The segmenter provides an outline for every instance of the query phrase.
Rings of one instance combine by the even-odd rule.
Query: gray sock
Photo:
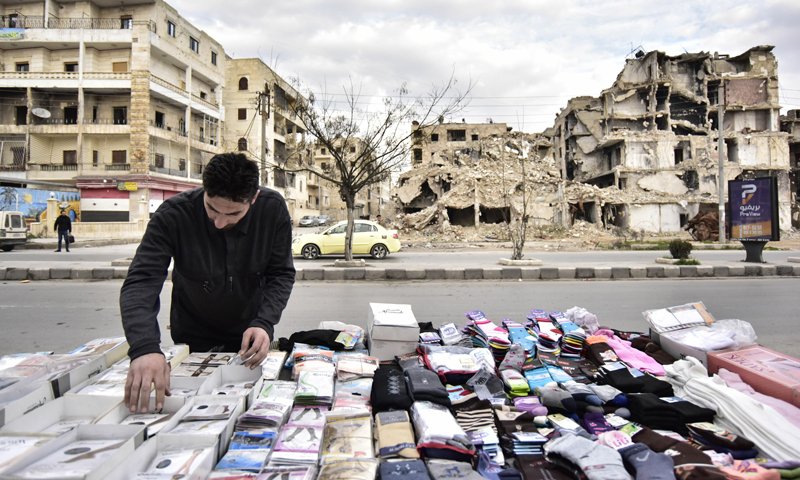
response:
[[[657,453],[651,450],[647,445],[640,443],[635,443],[618,451],[623,459],[625,464],[631,468],[635,473],[636,480],[675,480],[673,458],[663,453]]]
[[[614,449],[594,442],[585,438],[570,434],[566,434],[545,444],[545,452],[550,453],[555,453],[567,459],[580,467],[589,480],[630,480],[631,476],[626,471],[620,454]]]

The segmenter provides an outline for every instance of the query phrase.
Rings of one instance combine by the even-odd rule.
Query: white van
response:
[[[7,252],[13,250],[14,246],[26,244],[27,240],[27,227],[22,212],[16,211],[0,211],[0,249]]]

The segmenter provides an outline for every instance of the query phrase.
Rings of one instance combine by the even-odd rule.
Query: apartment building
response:
[[[260,59],[254,58],[236,59],[227,57],[225,79],[223,145],[224,151],[238,151],[246,154],[255,161],[259,162],[262,174],[262,184],[278,191],[284,195],[291,216],[295,219],[307,214],[318,214],[319,182],[314,176],[298,170],[311,160],[311,154],[298,147],[305,144],[305,128],[294,113],[296,103],[306,101],[295,88],[276,73]]]
[[[334,220],[345,220],[347,216],[347,207],[339,192],[339,186],[322,178],[317,174],[309,173],[309,199],[310,205],[316,205],[320,213],[331,216]],[[394,208],[389,208],[390,202],[391,178],[387,177],[378,182],[368,185],[356,195],[355,204],[355,218],[365,218],[374,220],[377,215],[387,216],[394,212]],[[328,148],[315,142],[312,146],[312,157],[309,168],[329,175],[335,172],[335,160]],[[362,140],[353,140],[347,146],[343,146],[345,158],[349,155],[356,156],[366,147]],[[318,187],[312,190],[312,185]]]
[[[596,195],[571,206],[572,219],[651,232],[679,232],[689,219],[699,212],[718,209],[718,182],[732,179],[771,176],[778,178],[781,229],[791,228],[790,170],[788,134],[779,130],[778,73],[772,46],[756,46],[737,56],[714,53],[689,53],[673,56],[658,51],[640,52],[628,59],[613,85],[596,97],[579,97],[571,100],[558,116],[554,125],[553,150],[564,179],[600,187]],[[723,179],[718,178],[720,157],[723,162]],[[721,155],[718,146],[720,133],[725,147]],[[721,107],[724,113],[721,127],[718,114]]]
[[[0,33],[0,172],[5,179],[18,179],[20,183],[53,182],[77,186],[81,195],[80,219],[85,222],[123,222],[147,218],[163,200],[183,190],[200,185],[203,168],[214,154],[223,152],[221,126],[224,119],[223,94],[227,57],[221,44],[183,18],[176,10],[161,0],[18,1],[0,0],[3,27]]]
[[[800,228],[800,110],[795,109],[787,111],[787,115],[780,117],[781,126],[781,130],[789,134],[790,162],[790,181],[791,183],[790,190],[792,198],[792,224],[794,228]]]

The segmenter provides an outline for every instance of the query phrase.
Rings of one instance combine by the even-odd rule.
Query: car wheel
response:
[[[320,254],[319,248],[313,244],[304,245],[301,251],[303,258],[310,260],[316,259]]]
[[[379,259],[383,259],[388,255],[389,251],[385,245],[379,243],[373,246],[370,251],[370,255],[374,258]]]
[[[12,251],[14,247],[14,245],[5,245],[1,247],[0,248],[2,251],[7,252]]]

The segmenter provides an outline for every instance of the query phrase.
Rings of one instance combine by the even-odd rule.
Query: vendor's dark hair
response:
[[[244,202],[252,200],[257,193],[259,182],[259,172],[257,164],[247,158],[243,153],[224,153],[213,156],[203,171],[203,186],[206,193],[212,197],[220,197],[237,202]]]

